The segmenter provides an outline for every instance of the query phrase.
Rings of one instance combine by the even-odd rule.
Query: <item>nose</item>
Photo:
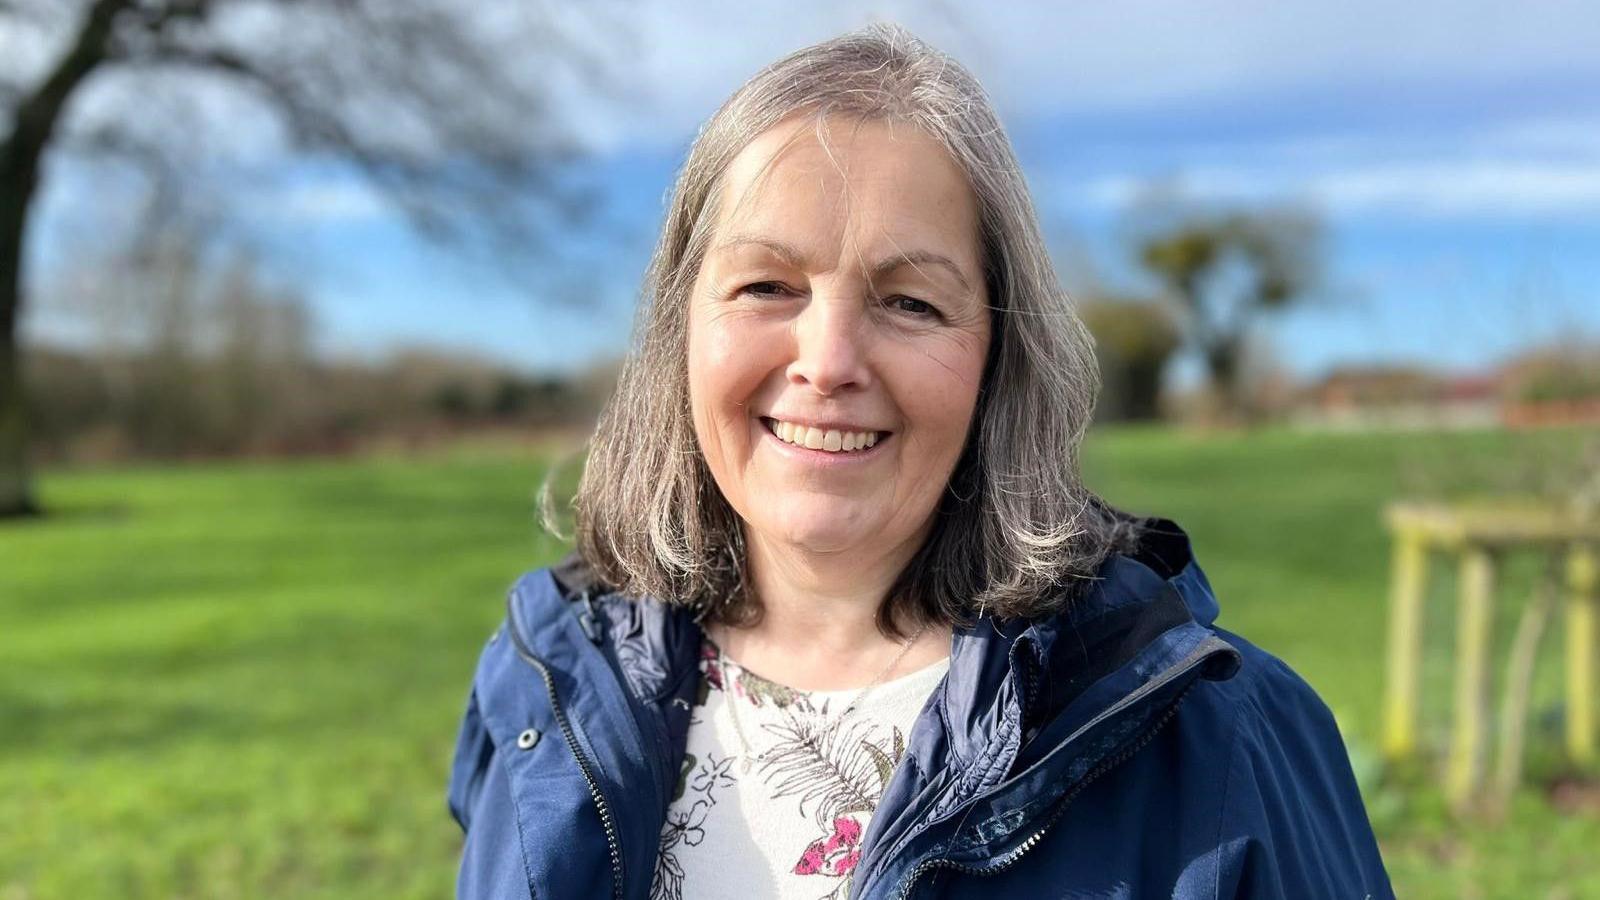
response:
[[[787,377],[793,385],[807,385],[824,395],[862,389],[871,383],[865,345],[867,338],[859,305],[845,300],[813,297],[797,317],[794,324],[795,356],[787,370]]]

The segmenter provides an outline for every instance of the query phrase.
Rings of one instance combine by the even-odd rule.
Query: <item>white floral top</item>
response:
[[[708,639],[702,644],[702,687],[691,716],[686,755],[663,828],[652,888],[652,900],[796,898],[802,900],[846,897],[867,823],[905,746],[906,734],[948,668],[948,659],[873,687],[841,721],[836,718],[861,690],[801,692],[776,683],[723,659],[732,691],[723,682],[719,648]],[[729,704],[737,704],[738,726],[751,748],[748,770],[740,761],[741,744]]]

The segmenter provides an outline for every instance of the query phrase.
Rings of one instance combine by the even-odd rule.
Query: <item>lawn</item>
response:
[[[441,897],[451,892],[460,837],[444,806],[443,781],[476,652],[501,614],[504,590],[519,572],[552,560],[562,548],[537,528],[534,497],[550,452],[464,447],[419,458],[157,466],[45,474],[41,497],[54,514],[43,522],[0,525],[0,900],[79,897]],[[1380,696],[1387,546],[1377,518],[1383,501],[1405,491],[1451,492],[1579,445],[1573,433],[1315,436],[1278,432],[1206,438],[1149,429],[1097,433],[1086,454],[1090,482],[1120,506],[1172,517],[1188,528],[1223,603],[1222,622],[1291,662],[1325,696],[1348,734],[1401,897],[1600,897],[1592,849],[1600,845],[1600,812],[1556,813],[1536,778],[1502,826],[1454,824],[1431,788],[1383,779],[1372,759]],[[1434,747],[1444,738],[1450,627],[1446,584],[1430,602],[1427,739]],[[1551,742],[1558,670],[1540,670],[1535,742]],[[1559,764],[1536,752],[1541,777]]]

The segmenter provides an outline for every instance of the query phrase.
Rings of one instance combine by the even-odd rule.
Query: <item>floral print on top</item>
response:
[[[873,687],[841,722],[838,717],[861,690],[802,692],[763,678],[727,658],[719,665],[720,648],[707,638],[701,647],[701,686],[690,720],[686,753],[662,832],[651,894],[652,900],[794,898],[798,900],[841,900],[846,897],[869,819],[904,750],[906,737],[921,709],[948,669],[948,659]],[[750,765],[740,765],[740,742],[728,704],[737,703],[738,723],[750,745]]]

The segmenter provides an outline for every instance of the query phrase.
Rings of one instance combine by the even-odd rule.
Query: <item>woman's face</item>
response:
[[[723,495],[745,522],[749,539],[819,553],[854,551],[909,554],[919,546],[967,438],[990,338],[989,315],[979,254],[975,200],[963,174],[937,142],[911,126],[828,118],[829,147],[818,141],[812,117],[777,126],[749,143],[726,171],[722,207],[690,301],[688,365],[693,422],[700,448]]]

